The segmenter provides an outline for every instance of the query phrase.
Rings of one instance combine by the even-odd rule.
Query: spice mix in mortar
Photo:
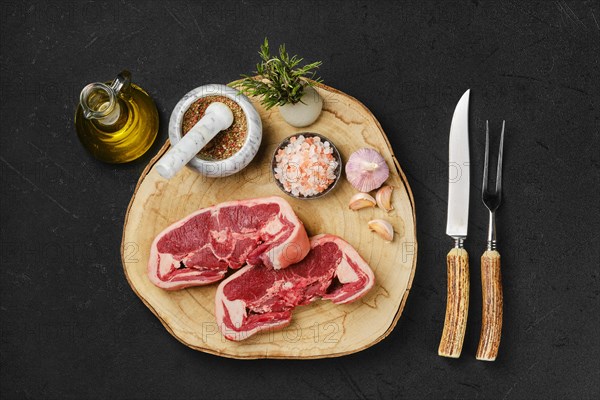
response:
[[[228,106],[231,110],[234,117],[232,125],[228,128],[220,132],[202,149],[198,152],[198,157],[207,160],[223,160],[232,156],[240,150],[243,146],[247,136],[247,122],[246,117],[240,105],[228,97],[215,95],[201,98],[192,103],[183,116],[182,133],[184,135],[203,117],[206,110],[209,105],[214,102],[221,102]]]

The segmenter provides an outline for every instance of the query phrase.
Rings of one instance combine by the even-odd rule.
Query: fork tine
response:
[[[487,192],[488,184],[488,173],[489,151],[489,122],[490,121],[486,120],[486,138],[485,151],[484,166],[483,177],[482,190],[482,194],[485,194]]]
[[[499,149],[497,167],[496,190],[497,195],[499,196],[501,195],[502,185],[502,168],[503,146],[504,140],[505,124],[505,120],[503,120],[503,121],[500,144]]]

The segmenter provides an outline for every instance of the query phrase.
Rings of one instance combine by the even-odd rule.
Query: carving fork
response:
[[[487,244],[487,249],[481,257],[482,303],[482,324],[479,344],[475,359],[487,361],[494,361],[498,353],[501,336],[503,313],[503,297],[501,275],[501,257],[496,248],[496,234],[495,213],[501,204],[502,184],[502,162],[505,124],[503,120],[498,157],[496,181],[496,187],[494,192],[488,190],[489,150],[489,121],[486,121],[486,138],[484,167],[482,191],[482,201],[489,211],[489,220]]]

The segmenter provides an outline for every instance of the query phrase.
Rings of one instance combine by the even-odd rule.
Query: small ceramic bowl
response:
[[[169,125],[169,137],[172,147],[182,138],[182,125],[184,114],[194,102],[201,98],[211,96],[224,96],[238,103],[242,109],[247,119],[247,136],[242,148],[232,156],[223,160],[208,160],[195,156],[186,166],[207,177],[223,177],[231,175],[240,171],[248,165],[257,153],[262,139],[262,123],[258,113],[247,97],[229,86],[217,84],[209,84],[194,89],[186,94],[176,105],[171,115]]]
[[[317,133],[307,132],[299,132],[284,139],[276,148],[272,156],[271,171],[274,180],[279,189],[289,196],[298,199],[317,199],[322,197],[331,192],[337,184],[340,178],[342,169],[342,160],[339,151],[331,140]],[[313,137],[320,137],[322,142],[328,141],[333,150],[332,154],[338,165],[334,171],[335,179],[324,191],[312,196],[295,195],[285,189],[280,181],[275,176],[275,170],[277,163],[275,158],[279,149],[285,148],[290,142],[291,138],[300,136],[301,135],[306,138]]]

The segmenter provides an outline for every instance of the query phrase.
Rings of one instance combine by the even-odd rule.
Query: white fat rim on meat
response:
[[[160,254],[160,260],[158,270],[159,276],[163,276],[170,272],[176,263],[180,263],[172,256],[174,255],[167,253],[164,253]]]
[[[225,328],[224,320],[225,316],[224,308],[227,308],[232,322],[238,329],[246,315],[244,302],[240,300],[231,301],[226,298],[223,292],[223,288],[232,280],[246,273],[251,267],[247,266],[241,269],[220,283],[215,294],[215,315],[220,329],[223,333]],[[237,326],[234,318],[237,318],[238,322],[240,318],[240,313],[234,317],[230,308],[230,306],[239,309],[240,305],[243,311],[243,315],[241,315],[241,321]]]
[[[282,269],[282,260],[286,260],[287,267],[288,266],[298,262],[302,259],[298,259],[297,251],[297,247],[294,247],[292,256],[297,258],[295,261],[290,261],[285,253],[289,246],[296,246],[295,242],[284,241],[284,242],[268,251],[268,255],[271,260],[273,264],[273,268],[277,270]],[[304,229],[303,225],[296,225],[290,234],[288,238],[297,238],[299,229]],[[282,228],[283,226],[280,221],[281,217],[287,217],[280,213],[277,219]],[[287,232],[280,230],[280,234],[276,238],[277,240],[281,236]]]
[[[340,263],[336,269],[336,276],[340,282],[340,283],[344,284],[357,281],[359,278],[357,274],[348,262],[345,253]]]
[[[261,325],[247,331],[235,331],[230,329],[225,326],[222,327],[221,332],[223,336],[230,340],[237,341],[241,341],[247,339],[257,333],[267,330],[272,329],[283,328],[289,324],[289,320],[284,320],[286,321],[281,321],[261,324]]]
[[[246,303],[242,300],[235,300],[231,301],[225,298],[223,298],[222,302],[225,307],[228,311],[230,319],[234,327],[237,329],[241,328],[244,320],[247,316],[246,309]]]

